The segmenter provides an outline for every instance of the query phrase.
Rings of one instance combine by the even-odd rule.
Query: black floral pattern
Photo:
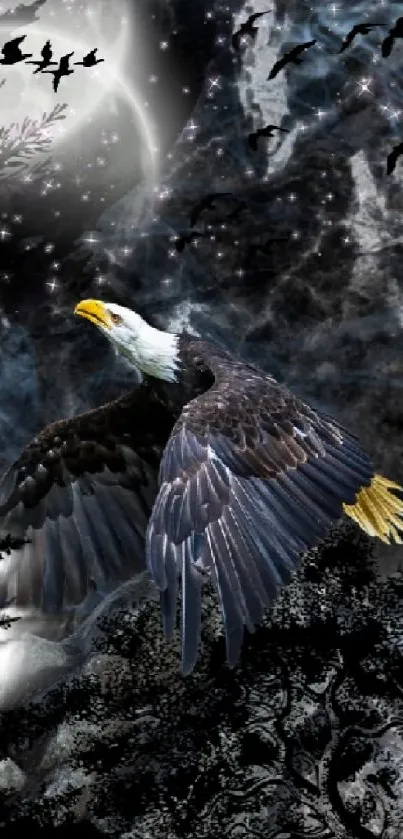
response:
[[[0,821],[5,828],[9,823],[60,827],[86,820],[103,835],[143,837],[268,837],[272,839],[346,837],[399,837],[403,817],[401,790],[403,781],[402,628],[399,614],[403,582],[396,576],[383,577],[373,556],[373,542],[343,522],[318,549],[307,555],[301,572],[283,593],[264,627],[246,639],[241,665],[232,672],[226,667],[217,606],[212,595],[205,600],[202,657],[193,677],[184,679],[178,674],[179,649],[165,645],[159,623],[158,604],[148,595],[131,608],[114,609],[98,617],[91,630],[91,652],[87,662],[18,709],[2,713],[0,737],[3,757],[24,773],[21,788],[3,795]]]

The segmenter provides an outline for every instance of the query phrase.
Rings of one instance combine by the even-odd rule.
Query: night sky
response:
[[[403,138],[403,39],[396,38],[389,55],[382,56],[382,43],[403,11],[403,4],[386,0],[329,3],[325,0],[205,0],[44,0],[18,5],[7,0],[0,9],[1,43],[26,34],[22,47],[35,61],[48,38],[56,61],[71,51],[74,74],[63,78],[54,93],[52,78],[23,63],[0,67],[0,195],[0,463],[8,465],[43,424],[101,403],[132,385],[133,374],[90,325],[72,315],[79,298],[96,297],[130,306],[155,325],[173,331],[187,329],[221,344],[260,364],[311,403],[334,415],[360,437],[379,471],[403,483],[403,355],[402,213],[403,156],[387,175],[387,156]],[[111,814],[104,835],[123,836],[134,824],[142,837],[261,836],[272,839],[295,836],[398,839],[402,782],[401,743],[401,546],[373,548],[344,530],[340,542],[329,543],[318,561],[310,556],[302,575],[255,642],[240,677],[214,676],[222,653],[211,647],[195,689],[157,681],[154,647],[144,647],[151,663],[148,671],[136,644],[142,626],[124,612],[128,643],[108,639],[106,672],[116,658],[135,663],[141,683],[130,682],[130,693],[145,710],[142,742],[156,749],[158,770],[136,752],[131,779],[150,772],[157,791],[154,797],[139,788],[132,810],[119,800],[118,762],[108,767],[108,787],[117,796],[84,812],[102,830]],[[267,79],[276,61],[297,44],[313,41],[300,60]],[[131,718],[133,707],[117,697],[92,724],[101,726],[111,713]],[[57,776],[57,759],[36,774],[26,754],[23,769],[36,784]],[[254,22],[258,30],[233,47],[232,34],[254,12],[266,12]],[[340,52],[346,33],[362,21],[375,24]],[[91,69],[73,64],[95,47],[103,62]],[[210,192],[223,194],[192,219],[193,208]],[[68,729],[77,708],[67,689],[70,715],[54,717]],[[249,135],[274,123],[273,136],[250,141]],[[154,676],[167,703],[154,710]],[[166,709],[172,701],[179,710],[171,734]],[[27,736],[40,723],[30,710],[25,722]],[[191,713],[209,733],[201,743]],[[90,688],[80,682],[77,707]],[[176,778],[193,790],[186,799]],[[12,814],[34,813],[19,804]],[[78,747],[68,758],[78,768]],[[238,788],[246,800],[237,812]],[[125,674],[121,697],[132,678]],[[393,805],[397,818],[384,815]]]

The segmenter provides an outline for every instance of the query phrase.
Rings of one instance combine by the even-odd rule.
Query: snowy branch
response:
[[[66,118],[67,104],[56,104],[50,113],[44,112],[41,119],[37,120],[26,117],[21,124],[13,123],[8,127],[0,127],[0,179],[14,177],[21,174],[27,169],[32,167],[32,158],[35,154],[47,152],[52,144],[53,138],[49,130],[56,122]],[[43,167],[43,160],[37,165],[33,167],[34,171]],[[0,83],[1,87],[4,80]]]

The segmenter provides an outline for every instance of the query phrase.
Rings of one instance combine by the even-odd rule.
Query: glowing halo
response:
[[[28,35],[23,48],[33,52],[32,60],[39,59],[39,52],[46,40],[51,40],[54,51],[53,60],[58,61],[63,49],[66,53],[72,50],[72,43],[78,60],[94,47],[94,38],[98,51],[98,55],[106,60],[98,67],[107,68],[106,72],[98,77],[90,70],[96,70],[98,66],[84,70],[91,79],[92,89],[98,88],[99,95],[87,96],[79,115],[74,115],[72,121],[67,114],[62,130],[49,130],[53,148],[78,131],[83,122],[89,119],[98,112],[112,91],[130,106],[131,111],[134,115],[146,148],[151,171],[147,174],[151,181],[155,181],[158,165],[158,154],[151,123],[143,106],[140,96],[126,77],[122,67],[125,63],[130,45],[130,28],[125,20],[115,40],[104,43],[104,36],[98,25],[93,27],[79,39],[64,24],[62,31],[42,21],[39,26],[34,22],[27,27],[7,24],[0,25],[0,33],[7,33],[6,38],[12,31],[12,37],[17,37],[20,32]],[[38,116],[52,107],[48,96],[41,97],[41,91],[38,87],[33,95],[38,98]],[[53,98],[54,94],[51,84],[51,78],[44,80],[41,72],[34,76],[30,65],[24,64],[24,72],[31,74],[31,83],[38,81],[48,84]],[[52,100],[56,103],[69,100],[67,85],[72,84],[73,76],[64,79],[66,95],[63,100],[63,85],[59,90],[59,95]],[[21,69],[20,65],[4,65],[4,76],[14,69]],[[95,16],[90,18],[91,25],[95,23]],[[0,88],[0,102],[4,88]],[[40,41],[40,45],[35,45],[36,38]],[[68,105],[74,112],[76,107]],[[11,121],[19,121],[14,117]]]

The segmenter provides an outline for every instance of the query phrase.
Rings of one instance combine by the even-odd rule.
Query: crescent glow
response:
[[[59,30],[55,27],[44,22],[11,28],[9,24],[0,27],[2,42],[20,34],[27,34],[27,45],[37,58],[45,40],[51,40],[54,53],[53,60],[58,61],[61,54],[69,52],[74,47],[72,62],[79,59],[97,45],[98,57],[106,60],[99,66],[99,76],[92,71],[91,78],[93,94],[88,100],[81,114],[74,114],[74,108],[70,108],[70,120],[68,115],[63,126],[52,138],[55,146],[76,132],[83,123],[100,110],[112,92],[117,93],[130,107],[138,125],[148,154],[150,167],[149,177],[153,180],[156,175],[158,164],[157,146],[148,114],[143,106],[141,96],[133,87],[133,82],[126,77],[125,66],[130,55],[131,41],[131,26],[128,25],[129,9],[125,3],[124,8],[125,15],[121,20],[120,30],[115,40],[105,40],[105,33],[94,9],[89,19],[91,27],[84,37],[77,37],[76,30],[70,32],[63,19],[63,29]],[[38,74],[41,83],[51,85],[51,77]],[[62,84],[55,102],[63,102],[63,88]],[[24,70],[29,73],[32,68],[24,65]],[[5,67],[5,75],[13,67]],[[67,77],[64,81],[68,85],[71,77]],[[98,65],[90,70],[98,70]]]

